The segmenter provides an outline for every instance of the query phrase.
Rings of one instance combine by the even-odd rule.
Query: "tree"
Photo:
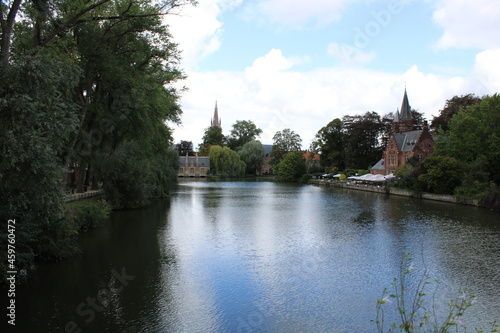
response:
[[[367,112],[361,116],[344,116],[342,120],[345,146],[345,161],[346,167],[356,169],[365,169],[369,166],[373,165],[380,159],[383,149],[380,143],[379,138],[384,129],[379,115],[375,112]]]
[[[212,146],[214,145],[223,146],[225,141],[225,138],[220,127],[216,126],[212,126],[205,129],[205,133],[202,139],[202,144],[200,144],[200,151],[204,148],[208,150]]]
[[[418,177],[418,180],[424,183],[429,191],[440,194],[453,194],[456,187],[461,183],[462,175],[462,165],[458,160],[452,157],[435,154],[425,158],[424,165],[427,170],[426,172]]]
[[[245,144],[238,153],[241,159],[246,165],[246,172],[252,174],[256,174],[258,170],[260,170],[261,165],[263,160],[264,150],[263,145],[259,141],[253,140]]]
[[[498,186],[500,183],[500,125],[500,94],[494,94],[496,95],[484,97],[480,104],[476,104],[460,110],[449,122],[449,129],[443,134],[439,136],[436,146],[436,152],[440,154],[449,156],[468,164],[474,163],[480,156],[484,156],[489,167],[489,180],[494,181]]]
[[[277,131],[273,137],[273,145],[271,153],[272,159],[271,164],[275,165],[278,164],[286,153],[290,152],[301,151],[302,140],[298,134],[293,131],[289,129],[285,129],[282,131]]]
[[[178,149],[179,156],[186,156],[186,154],[189,156],[194,156],[194,152],[193,145],[192,141],[187,141],[181,140],[176,146],[177,151]]]
[[[1,213],[20,220],[15,232],[19,240],[18,256],[20,267],[28,265],[36,258],[58,258],[69,254],[74,248],[72,238],[76,231],[70,220],[63,215],[64,184],[69,166],[79,169],[82,176],[78,180],[78,188],[90,182],[98,160],[119,154],[125,142],[134,142],[152,170],[152,193],[160,194],[166,188],[178,161],[177,153],[172,156],[170,148],[172,141],[171,130],[165,125],[166,121],[178,122],[181,111],[178,102],[178,92],[172,87],[172,83],[185,77],[178,68],[179,60],[177,49],[161,18],[171,10],[191,0],[178,0],[154,2],[140,0],[54,1],[47,0],[33,1],[12,0],[0,2],[1,41],[0,46],[0,89],[2,158],[0,162]],[[16,23],[17,16],[23,18]]]
[[[447,100],[443,109],[439,111],[439,116],[434,116],[430,126],[430,128],[437,132],[440,128],[441,129],[446,132],[449,128],[449,124],[453,116],[458,113],[462,109],[466,109],[471,106],[476,105],[480,103],[482,99],[478,97],[473,94],[465,94],[467,95],[455,96],[451,98],[452,99]]]
[[[318,131],[311,145],[311,149],[312,151],[320,154],[320,162],[322,167],[336,167],[342,170],[345,168],[344,153],[344,134],[342,128],[342,122],[340,119],[336,118]]]
[[[237,121],[232,127],[230,134],[226,139],[229,148],[233,150],[238,150],[244,145],[252,140],[255,140],[262,132],[262,130],[258,128],[251,120],[247,121],[243,120],[244,121]]]
[[[42,56],[36,56],[22,62],[14,62],[2,71],[3,77],[0,81],[0,107],[1,111],[0,132],[1,152],[0,165],[0,218],[4,221],[16,219],[16,268],[23,268],[32,264],[35,259],[58,259],[73,253],[75,249],[73,237],[77,231],[63,215],[63,191],[61,187],[61,174],[65,172],[63,158],[70,135],[74,133],[78,121],[75,111],[77,107],[73,100],[73,93],[80,71],[73,64]],[[2,240],[0,247],[1,253],[7,253],[7,242]],[[0,263],[0,275],[4,276],[6,259]],[[5,241],[7,228],[0,229],[0,237]]]
[[[154,180],[154,176],[150,162],[146,159],[137,142],[132,141],[123,144],[110,156],[102,159],[99,164],[100,172],[101,176],[104,181],[104,188],[107,198],[115,208],[121,209],[126,208],[136,208],[146,205],[152,197]]]
[[[243,176],[245,171],[246,166],[244,162],[240,160],[240,158],[238,154],[227,147],[223,147],[216,145],[212,145],[209,150],[209,154],[211,166],[215,171],[216,174],[223,176]]]
[[[294,151],[286,154],[281,161],[277,164],[275,168],[278,181],[293,182],[297,182],[304,173],[305,175],[305,168],[306,170],[305,162],[300,152]]]

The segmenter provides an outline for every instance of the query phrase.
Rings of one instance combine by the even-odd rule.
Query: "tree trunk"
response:
[[[81,162],[79,166],[75,171],[76,173],[77,171],[76,178],[76,183],[77,193],[84,193],[85,178],[86,172],[85,173],[86,163],[82,162]]]
[[[0,47],[1,48],[0,52],[1,62],[4,67],[7,67],[9,63],[11,43],[12,39],[13,28],[15,21],[16,16],[22,2],[22,0],[14,0],[8,12],[6,19],[5,20],[2,13],[1,21],[2,37]]]

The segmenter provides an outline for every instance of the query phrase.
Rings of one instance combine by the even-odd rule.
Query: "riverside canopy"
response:
[[[375,174],[377,175],[369,174],[364,174],[366,175],[358,176],[352,176],[347,178],[350,180],[354,180],[368,182],[373,182],[375,183],[384,182],[394,178],[396,178],[393,174],[385,175]]]

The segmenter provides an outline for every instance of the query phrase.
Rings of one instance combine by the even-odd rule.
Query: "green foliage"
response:
[[[418,177],[416,177],[415,173],[417,169],[415,166],[408,162],[405,164],[401,165],[394,171],[394,175],[399,178],[398,185],[404,188],[414,190],[418,189]]]
[[[465,109],[470,106],[478,104],[481,102],[481,98],[478,97],[473,94],[468,94],[466,95],[456,96],[446,101],[444,108],[440,112],[438,116],[433,117],[430,127],[436,131],[441,130],[445,132],[449,129],[449,123],[454,115],[458,113],[461,109]]]
[[[75,130],[77,119],[74,113],[75,105],[72,100],[74,86],[79,72],[71,63],[40,56],[12,62],[8,68],[2,68],[2,78],[0,82],[0,108],[1,112],[0,131],[1,152],[0,165],[0,213],[2,221],[16,219],[16,260],[19,268],[29,266],[35,258],[60,257],[73,252],[73,232],[62,214],[63,194],[60,180],[64,170],[62,157],[69,137]],[[0,242],[1,254],[6,254],[6,242]],[[5,229],[0,230],[0,237],[6,240]],[[59,256],[53,251],[60,248]],[[6,261],[2,261],[0,265],[4,267]]]
[[[259,170],[263,160],[264,149],[262,145],[259,141],[253,140],[245,144],[238,153],[241,159],[246,165],[246,172],[250,174],[256,174],[258,170]]]
[[[251,120],[247,121],[243,120],[244,121],[237,121],[232,127],[230,134],[226,139],[229,148],[236,151],[240,149],[246,144],[251,141],[256,139],[263,131],[255,125]]]
[[[458,332],[462,330],[465,333],[467,325],[461,321],[465,311],[472,306],[475,298],[475,294],[472,290],[458,291],[459,296],[450,299],[446,313],[441,318],[437,313],[436,308],[437,304],[432,303],[428,306],[427,301],[428,291],[431,285],[435,284],[434,295],[437,293],[439,286],[439,281],[431,279],[425,271],[420,278],[414,276],[412,259],[410,253],[406,253],[400,267],[399,276],[393,279],[392,285],[391,289],[384,288],[381,298],[377,300],[376,307],[376,319],[372,321],[377,325],[377,332],[382,333],[386,333],[386,311],[399,315],[399,322],[390,324],[391,329],[387,332],[400,332],[411,333],[420,332],[447,333],[451,331]],[[408,281],[419,281],[413,291],[409,289]],[[492,323],[490,332],[498,332],[499,327],[496,323]],[[483,332],[482,330],[476,328],[476,332]]]
[[[284,155],[290,152],[296,152],[301,150],[302,140],[298,134],[293,131],[289,129],[285,129],[282,131],[277,131],[273,137],[273,145],[272,150],[270,154],[272,158],[271,165],[277,165],[281,161]]]
[[[79,232],[85,231],[91,229],[101,227],[104,223],[108,219],[112,209],[112,206],[105,200],[97,198],[91,198],[72,202],[65,205],[66,214],[72,221]]]
[[[244,162],[240,160],[240,156],[238,154],[227,147],[223,147],[216,145],[210,147],[209,155],[210,159],[211,166],[215,171],[216,174],[223,176],[244,176],[246,166]]]
[[[0,58],[0,108],[1,112],[0,135],[2,154],[0,161],[0,194],[2,219],[17,219],[17,259],[20,268],[30,265],[37,257],[58,259],[75,252],[74,237],[78,228],[72,220],[64,216],[62,189],[68,168],[73,167],[81,171],[92,170],[100,162],[100,170],[107,189],[117,205],[134,207],[147,201],[149,197],[163,195],[177,169],[178,157],[170,152],[171,132],[164,124],[168,121],[179,122],[181,112],[178,102],[178,91],[172,87],[172,83],[185,77],[178,68],[179,54],[162,18],[170,9],[195,1],[179,0],[155,2],[145,1],[97,1],[27,1],[20,7],[2,5],[2,38]],[[23,18],[15,23],[16,15]],[[132,149],[128,142],[134,142]]]
[[[205,128],[205,133],[202,139],[202,143],[199,147],[201,151],[202,148],[210,149],[210,147],[215,145],[219,146],[223,146],[225,142],[225,138],[220,127],[216,126],[212,126],[206,129]]]
[[[100,176],[103,181],[103,186],[107,199],[115,209],[132,208],[140,207],[148,204],[153,195],[154,185],[154,174],[150,163],[143,155],[137,142],[131,141],[125,143],[118,147],[112,155],[108,157],[103,157],[98,166]]]
[[[311,145],[311,149],[312,151],[320,154],[320,162],[322,167],[336,167],[340,169],[345,169],[345,158],[344,143],[345,135],[342,128],[342,121],[337,118],[333,120],[326,126],[320,129],[316,135]]]
[[[321,158],[321,165],[324,167],[336,167],[343,169],[346,167],[356,169],[362,169],[375,164],[380,158],[384,147],[381,143],[380,137],[387,136],[388,128],[387,119],[385,124],[376,112],[367,112],[363,115],[349,116],[345,116],[341,119],[334,119],[326,126],[320,129],[316,135],[311,145],[311,150],[320,154]]]
[[[345,148],[345,165],[350,168],[362,169],[375,164],[380,159],[383,149],[379,141],[379,137],[383,131],[384,127],[379,115],[375,112],[367,112],[361,116],[344,116],[342,120],[345,137],[344,142]]]
[[[419,176],[418,180],[425,184],[426,188],[433,193],[444,194],[453,194],[455,189],[462,181],[462,166],[460,161],[451,157],[433,154],[426,158],[424,162],[427,172]]]
[[[449,130],[439,137],[436,147],[436,151],[441,154],[453,157],[465,163],[472,163],[481,155],[485,156],[489,167],[490,174],[489,179],[500,185],[500,125],[500,95],[496,94],[484,97],[480,104],[472,105],[465,109],[461,109],[452,119],[449,124]]]
[[[310,174],[304,174],[300,177],[299,182],[305,184],[306,184],[312,179],[312,175]]]
[[[176,144],[176,148],[179,156],[186,156],[186,155],[190,156],[194,156],[194,152],[193,145],[192,141],[189,141],[181,140],[180,143]]]
[[[305,166],[305,162],[300,152],[292,152],[286,154],[281,161],[275,167],[278,182],[279,181],[290,182],[294,182],[298,181],[303,174],[305,174],[306,167]]]
[[[164,197],[168,195],[171,184],[175,181],[179,164],[179,159],[177,150],[171,149],[166,146],[168,141],[158,147],[156,152],[147,154],[136,141],[130,141],[119,146],[111,156],[105,157],[103,156],[98,164],[98,172],[100,177],[103,181],[103,186],[107,198],[115,209],[132,208],[140,207],[148,204],[152,198],[159,197]]]

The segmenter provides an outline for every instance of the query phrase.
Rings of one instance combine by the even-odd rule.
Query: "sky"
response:
[[[258,139],[265,144],[272,144],[272,138],[276,132],[288,128],[301,136],[304,150],[308,148],[316,133],[333,119],[375,111],[382,116],[399,108],[406,88],[411,107],[422,113],[430,121],[444,107],[446,100],[458,95],[471,93],[481,96],[500,92],[500,0],[211,0],[198,0],[198,6],[184,6],[177,15],[168,15],[165,20],[182,55],[180,66],[188,78],[176,83],[176,87],[188,87],[179,100],[183,111],[181,126],[173,124],[175,142],[190,141],[197,147],[213,116],[216,101],[224,135],[228,135],[234,123],[239,120],[251,120],[264,131]]]

